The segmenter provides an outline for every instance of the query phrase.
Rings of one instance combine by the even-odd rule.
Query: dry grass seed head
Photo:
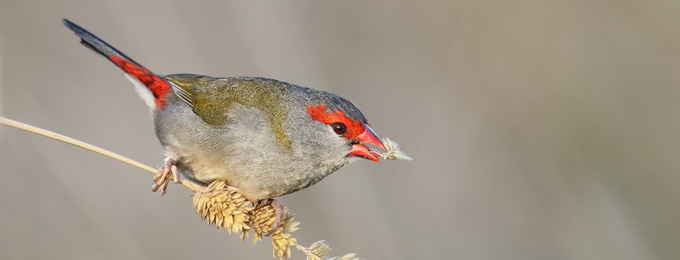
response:
[[[271,205],[267,204],[256,208],[252,211],[252,218],[251,225],[254,229],[254,233],[253,244],[260,240],[262,240],[263,235],[269,233],[272,229],[276,218],[274,209]]]
[[[390,140],[390,139],[386,137],[382,139],[382,143],[385,147],[387,151],[382,154],[381,157],[388,160],[412,160],[412,158],[407,155],[399,149],[399,145],[394,141]]]
[[[215,181],[203,189],[196,191],[193,197],[194,206],[201,217],[206,220],[209,224],[214,225],[219,229],[223,227],[230,232],[241,233],[247,233],[252,229],[249,224],[251,218],[250,213],[253,208],[251,203],[224,182],[220,181]]]
[[[294,218],[293,214],[290,213],[284,216],[281,216],[281,223],[272,234],[271,238],[273,246],[273,252],[274,256],[278,256],[283,259],[289,258],[291,253],[289,247],[297,245],[297,240],[289,233],[296,231],[298,228],[299,222],[293,222]]]
[[[339,257],[330,257],[328,256],[332,248],[322,240],[316,242],[307,248],[300,246],[296,246],[298,250],[303,251],[306,255],[306,260],[359,260],[353,253],[349,254]]]

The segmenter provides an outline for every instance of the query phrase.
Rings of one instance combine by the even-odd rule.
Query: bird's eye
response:
[[[341,135],[346,133],[347,132],[347,128],[345,124],[343,123],[338,122],[331,124],[331,126],[336,134]]]

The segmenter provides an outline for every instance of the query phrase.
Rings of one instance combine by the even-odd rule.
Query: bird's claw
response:
[[[261,201],[257,207],[261,207],[269,205],[273,208],[274,212],[275,219],[273,223],[272,224],[271,228],[268,232],[263,235],[268,236],[272,235],[287,216],[288,215],[287,208],[279,204],[278,203],[275,199],[270,199]]]
[[[152,188],[153,193],[154,192],[158,191],[160,195],[164,195],[167,191],[167,187],[170,180],[174,181],[175,183],[179,183],[179,176],[176,164],[176,161],[170,158],[166,158],[163,163],[159,168],[156,174],[153,179],[155,183]]]

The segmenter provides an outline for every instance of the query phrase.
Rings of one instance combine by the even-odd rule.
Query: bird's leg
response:
[[[159,168],[156,174],[153,179],[155,183],[151,190],[154,192],[159,191],[160,195],[164,195],[166,193],[168,184],[171,179],[176,183],[179,183],[179,176],[176,164],[176,160],[169,158],[165,158],[164,162]]]
[[[274,233],[274,232],[278,227],[284,219],[282,219],[282,217],[286,217],[288,213],[287,212],[287,208],[279,204],[278,203],[275,199],[265,199],[267,200],[263,200],[258,203],[257,207],[261,207],[269,205],[274,209],[275,219],[269,232],[264,235],[268,236]]]

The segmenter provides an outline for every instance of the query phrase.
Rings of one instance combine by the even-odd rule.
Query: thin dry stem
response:
[[[116,153],[110,151],[93,145],[70,137],[66,136],[44,129],[23,123],[0,116],[0,124],[2,124],[22,130],[43,136],[82,148],[128,164],[149,172],[155,174],[157,173],[157,169]],[[199,185],[187,180],[181,180],[182,185],[192,190],[195,190],[202,186]]]
[[[9,119],[0,116],[0,123],[23,130],[40,135],[86,149],[120,161],[153,173],[155,174],[157,170],[151,167],[126,157],[101,148],[54,132],[33,126]]]

